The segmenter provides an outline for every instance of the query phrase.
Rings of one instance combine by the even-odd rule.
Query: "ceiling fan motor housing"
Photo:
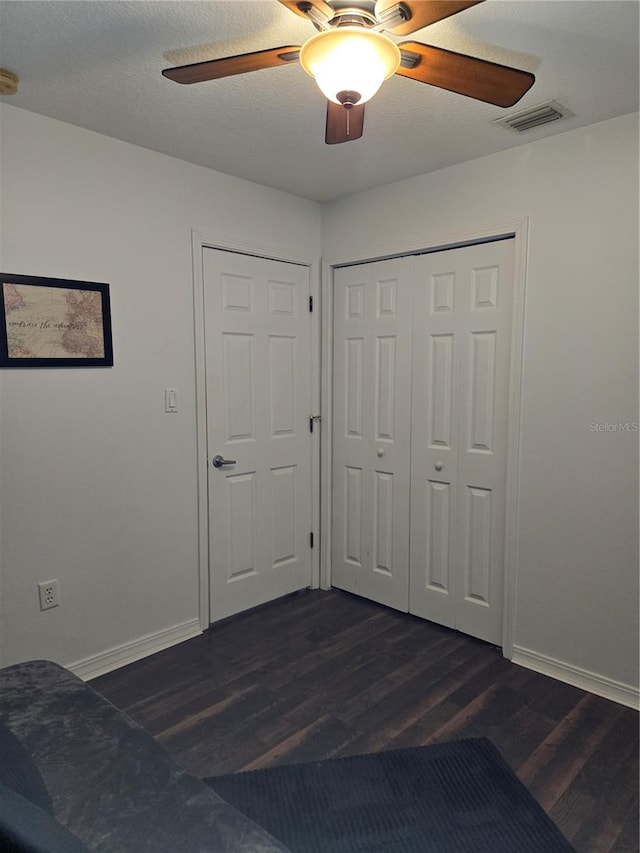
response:
[[[374,15],[364,10],[353,7],[342,9],[337,9],[335,15],[328,23],[328,27],[353,26],[359,26],[367,28],[371,28],[377,24],[377,19]]]

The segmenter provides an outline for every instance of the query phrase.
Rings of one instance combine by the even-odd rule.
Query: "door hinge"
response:
[[[309,296],[309,311],[310,313],[313,312],[313,296]]]
[[[316,415],[314,416],[310,416],[309,419],[309,427],[310,433],[314,433],[314,422],[316,421],[320,422],[321,420],[321,415]]]
[[[310,544],[310,548],[313,549],[314,547],[314,533],[312,532],[310,532],[309,537]]]

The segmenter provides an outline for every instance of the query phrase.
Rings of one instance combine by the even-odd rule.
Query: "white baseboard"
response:
[[[138,660],[201,634],[202,631],[198,617],[185,623],[162,630],[71,664],[67,664],[67,668],[86,681]]]
[[[640,690],[635,687],[621,683],[597,674],[546,656],[528,649],[514,646],[513,651],[512,662],[522,666],[610,700],[632,708],[640,711]]]

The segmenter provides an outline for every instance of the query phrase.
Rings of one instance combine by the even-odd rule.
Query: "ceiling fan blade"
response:
[[[364,112],[365,108],[364,104],[354,106],[350,109],[346,109],[341,105],[327,100],[327,111],[325,141],[328,144],[337,144],[358,139],[363,135]]]
[[[484,1],[482,0],[401,0],[378,0],[376,4],[376,16],[383,22],[386,13],[391,9],[398,6],[404,7],[404,11],[409,13],[409,17],[403,21],[387,28],[391,32],[398,35],[407,35]]]
[[[304,2],[301,0],[280,0],[278,1],[295,13],[303,17],[308,18],[308,12],[312,9],[319,13],[322,17],[328,20],[332,19],[335,15],[333,7],[323,0],[307,0]]]
[[[184,84],[191,84],[293,63],[299,61],[300,46],[285,46],[196,63],[162,70],[162,74],[173,81]]]
[[[512,107],[533,85],[535,78],[533,74],[506,66],[416,42],[408,41],[399,44],[402,60],[396,74],[479,100],[502,107]]]

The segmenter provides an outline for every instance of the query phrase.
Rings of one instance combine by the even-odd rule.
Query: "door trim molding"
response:
[[[390,246],[382,251],[379,244],[360,250],[354,256],[324,260],[322,266],[322,339],[321,368],[323,377],[321,407],[323,414],[321,437],[322,448],[321,539],[320,585],[324,590],[331,587],[332,449],[333,351],[333,271],[336,267],[365,263],[392,257],[448,250],[504,238],[514,238],[514,267],[510,379],[509,383],[506,467],[504,585],[502,653],[507,659],[512,660],[515,628],[515,600],[518,518],[519,476],[522,395],[522,378],[529,218],[519,220],[483,225],[471,230],[436,234],[422,238],[411,238],[406,244]]]
[[[505,512],[503,638],[502,650],[505,658],[512,660],[515,630],[515,607],[518,528],[520,449],[522,410],[522,380],[524,345],[526,280],[528,243],[528,219],[524,219],[514,233],[514,282],[512,316],[510,382],[509,386],[508,405]]]
[[[208,629],[210,622],[208,514],[208,470],[206,404],[204,285],[202,253],[206,247],[309,267],[311,295],[316,306],[320,304],[320,260],[298,255],[295,249],[283,245],[265,244],[220,233],[215,234],[192,229],[191,234],[192,258],[196,423],[198,560],[199,620],[202,630]],[[320,366],[320,337],[321,333],[320,310],[315,310],[311,316],[311,395],[314,412],[320,410],[320,389],[321,385]],[[311,515],[314,531],[320,531],[320,449],[322,438],[321,431],[315,431],[312,437],[311,484]],[[312,551],[310,587],[317,588],[320,583],[321,546]],[[319,547],[321,537],[317,536]]]

